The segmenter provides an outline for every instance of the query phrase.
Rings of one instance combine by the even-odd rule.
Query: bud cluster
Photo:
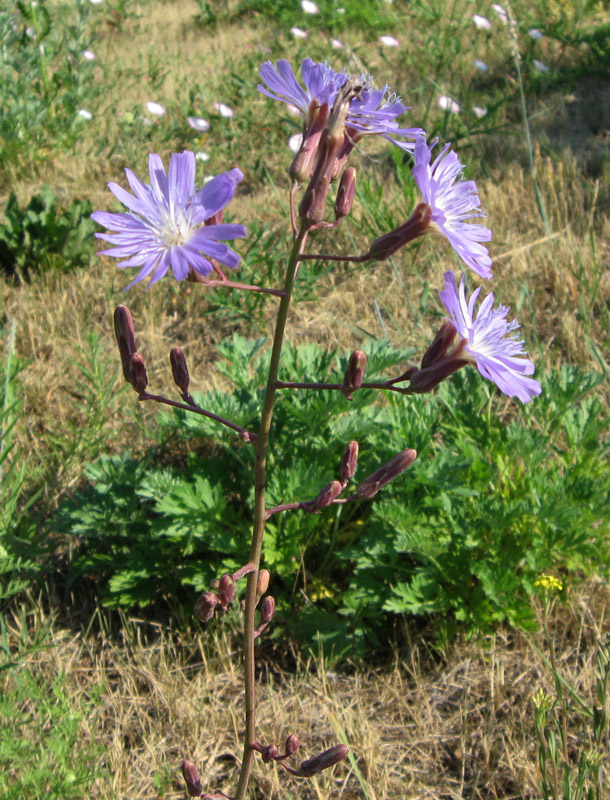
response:
[[[114,311],[114,329],[120,355],[124,379],[133,386],[135,391],[140,395],[144,393],[148,385],[148,381],[145,363],[143,356],[137,352],[135,341],[135,334],[133,322],[129,308],[120,304]]]
[[[202,622],[207,622],[213,617],[217,608],[225,612],[235,598],[235,582],[254,571],[253,565],[249,563],[232,573],[225,573],[218,579],[214,579],[211,583],[211,589],[201,594],[197,600],[194,609],[195,616]],[[273,618],[275,611],[275,599],[268,594],[260,603],[260,609],[262,624],[255,635],[259,635]],[[265,569],[260,569],[257,576],[256,599],[257,605],[268,588],[271,574]]]
[[[286,741],[284,754],[280,755],[278,747],[274,745],[263,746],[256,742],[251,743],[252,749],[261,754],[264,764],[273,761],[279,762],[284,769],[297,777],[311,777],[343,760],[349,754],[349,747],[343,744],[335,745],[314,757],[305,761],[296,769],[290,767],[283,762],[297,751],[299,747],[299,740],[295,734],[291,734]]]

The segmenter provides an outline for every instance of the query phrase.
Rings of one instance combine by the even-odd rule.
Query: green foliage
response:
[[[350,404],[339,392],[283,390],[277,406],[269,458],[268,505],[311,499],[336,475],[345,444],[353,438],[361,443],[358,481],[405,446],[419,450],[417,462],[372,501],[336,505],[316,515],[289,511],[270,518],[265,532],[265,563],[274,576],[273,592],[293,635],[322,645],[337,656],[383,641],[391,614],[434,614],[449,627],[460,621],[471,631],[484,630],[503,620],[525,628],[533,626],[529,598],[536,575],[550,568],[584,574],[607,570],[609,510],[598,503],[610,490],[610,477],[606,468],[607,428],[600,400],[593,392],[599,377],[566,367],[545,379],[543,396],[524,409],[511,406],[514,418],[500,417],[501,398],[491,398],[489,385],[471,367],[458,373],[433,396],[406,397],[390,392],[382,400],[371,390],[359,390]],[[173,464],[163,450],[141,462],[126,455],[104,458],[88,467],[89,486],[64,505],[55,521],[56,531],[73,534],[81,546],[74,562],[72,580],[95,575],[102,584],[105,601],[112,606],[146,605],[164,596],[177,603],[208,587],[212,577],[243,564],[251,526],[253,450],[223,430],[217,445],[215,423],[184,411],[160,412],[160,437],[171,445]],[[218,369],[232,385],[232,391],[211,390],[195,398],[204,408],[256,430],[267,353],[264,340],[248,341],[237,336],[220,344]],[[285,348],[281,379],[341,381],[347,360],[314,345]],[[368,380],[400,374],[409,355],[380,342],[366,347]],[[178,467],[175,452],[187,452]]]
[[[62,205],[54,191],[49,187],[43,187],[40,193],[31,197],[25,208],[20,208],[15,194],[11,192],[0,226],[0,268],[8,276],[17,276],[22,280],[31,274],[53,269],[68,270],[88,264],[93,251],[95,223],[89,218],[93,208],[88,200],[72,199],[68,206]]]
[[[27,467],[22,453],[16,445],[15,436],[22,406],[18,376],[24,366],[15,356],[15,324],[13,321],[8,333],[7,359],[0,367],[0,607],[8,600],[26,588],[40,574],[40,563],[37,557],[43,554],[45,548],[39,540],[37,515],[33,513],[33,507],[40,493],[36,491],[27,495],[25,489]]]
[[[82,53],[89,45],[86,31],[88,16],[93,7],[89,3],[53,2],[38,0],[38,2],[16,2],[10,10],[0,11],[0,147],[0,161],[10,160],[15,164],[27,164],[48,156],[48,148],[70,148],[80,135],[85,120],[77,114],[82,107],[92,112],[95,98],[101,90],[92,79],[94,66],[82,59]]]
[[[99,703],[100,691],[89,692],[86,702],[75,703],[70,697],[63,673],[51,674],[46,670],[27,664],[25,656],[40,648],[40,643],[20,641],[15,652],[8,642],[6,625],[0,616],[0,651],[10,659],[0,661],[0,785],[0,795],[4,798],[35,798],[44,796],[50,800],[79,800],[90,796],[91,786],[96,777],[95,760],[100,754],[101,748],[93,743],[83,744],[82,725]]]

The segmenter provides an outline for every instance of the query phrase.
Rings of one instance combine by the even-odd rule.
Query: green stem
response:
[[[243,759],[234,800],[245,800],[252,767],[253,752],[251,745],[256,739],[255,709],[256,705],[254,643],[256,592],[265,523],[265,497],[267,452],[276,391],[276,384],[285,328],[299,261],[307,236],[307,229],[302,228],[295,239],[288,263],[283,291],[277,318],[256,450],[255,473],[255,499],[253,533],[249,558],[255,569],[248,577],[245,611],[244,630],[245,692],[246,712]]]

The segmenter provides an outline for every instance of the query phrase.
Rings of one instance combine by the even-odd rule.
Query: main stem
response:
[[[251,745],[256,738],[255,709],[256,703],[254,641],[256,596],[258,573],[261,557],[265,519],[265,497],[267,452],[276,391],[276,384],[285,328],[299,261],[307,236],[307,228],[301,228],[294,241],[287,267],[284,286],[277,317],[257,445],[255,467],[255,498],[253,532],[249,558],[255,569],[248,577],[245,611],[244,630],[245,692],[246,705],[244,751],[237,789],[233,800],[245,800],[252,767],[253,751]]]

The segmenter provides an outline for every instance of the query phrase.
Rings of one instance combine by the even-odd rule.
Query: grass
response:
[[[478,186],[493,229],[494,292],[517,312],[538,372],[571,363],[608,376],[610,307],[607,139],[610,109],[599,77],[607,75],[604,47],[584,53],[575,41],[608,24],[607,11],[590,3],[547,0],[512,5],[532,148],[524,139],[513,40],[486,5],[464,1],[372,3],[365,18],[351,2],[344,23],[326,3],[304,41],[291,38],[289,26],[309,27],[297,3],[273,8],[234,2],[105,2],[99,5],[47,0],[55,26],[45,39],[47,64],[43,81],[39,42],[20,39],[23,85],[3,50],[4,85],[21,91],[20,103],[0,88],[0,107],[16,109],[13,128],[29,134],[8,140],[0,168],[0,203],[5,207],[13,191],[21,208],[48,186],[66,210],[75,196],[101,209],[112,206],[105,182],[122,179],[125,165],[144,175],[148,151],[167,155],[184,147],[210,154],[198,176],[240,166],[246,176],[230,212],[234,220],[258,220],[258,240],[243,268],[273,274],[273,255],[287,234],[287,138],[298,129],[292,117],[256,92],[257,68],[264,59],[313,57],[387,80],[413,108],[410,121],[456,144]],[[230,786],[239,752],[241,677],[233,629],[193,630],[184,619],[174,627],[147,619],[110,616],[90,605],[77,617],[61,581],[72,545],[58,536],[36,600],[22,594],[3,605],[2,722],[0,745],[4,797],[180,797],[179,760],[188,756],[202,767],[211,788]],[[349,665],[337,673],[279,647],[261,649],[261,732],[271,739],[297,730],[306,758],[343,731],[357,762],[303,785],[258,764],[254,782],[260,796],[376,798],[540,798],[532,697],[541,686],[552,694],[554,681],[536,652],[548,650],[543,636],[501,629],[489,639],[438,644],[432,628],[405,620],[401,637],[408,644],[383,666]],[[19,497],[41,531],[62,499],[82,484],[83,467],[100,453],[143,452],[154,443],[154,412],[123,392],[109,319],[128,279],[106,260],[94,259],[85,269],[39,271],[35,256],[24,281],[0,279],[2,327],[16,324],[15,353],[24,368],[16,379],[23,406],[11,435],[25,465]],[[435,291],[454,256],[426,242],[382,265],[327,269],[313,265],[289,320],[288,337],[348,350],[369,339],[387,338],[395,347],[420,347],[436,327],[440,311]],[[166,352],[176,343],[186,351],[195,383],[223,387],[223,378],[215,370],[213,345],[237,330],[250,336],[266,329],[272,314],[266,304],[242,307],[232,298],[168,284],[149,292],[134,288],[128,297],[150,371],[159,385],[171,382]],[[406,166],[374,142],[359,156],[359,186],[354,217],[335,233],[321,235],[315,244],[362,251],[371,237],[410,214],[412,198],[402,179]],[[608,585],[595,581],[573,589],[565,606],[554,608],[549,621],[562,673],[587,699],[593,697],[596,644],[607,630]],[[575,758],[588,741],[580,718],[570,716],[570,746]],[[71,66],[86,47],[98,55],[82,74]],[[185,121],[189,114],[210,119],[210,132],[197,134]],[[461,103],[461,114],[445,114],[437,104],[442,93]],[[471,13],[487,14],[494,24],[490,33],[474,29]],[[162,104],[168,113],[156,119],[143,109],[149,99]],[[377,34],[395,34],[402,46],[384,49]],[[223,120],[213,107],[217,101],[232,106],[235,116]],[[30,23],[13,11],[0,13],[0,25],[13,13],[22,32]],[[74,113],[86,103],[94,118],[75,122]],[[550,34],[536,43],[526,33],[533,26]],[[7,362],[8,335],[0,340],[0,361]],[[535,72],[534,57],[549,66],[549,73]],[[473,59],[484,59],[490,70],[477,72]],[[481,120],[471,110],[475,104],[489,109]],[[342,40],[343,50],[332,49],[332,37]],[[598,390],[608,412],[607,390]]]

